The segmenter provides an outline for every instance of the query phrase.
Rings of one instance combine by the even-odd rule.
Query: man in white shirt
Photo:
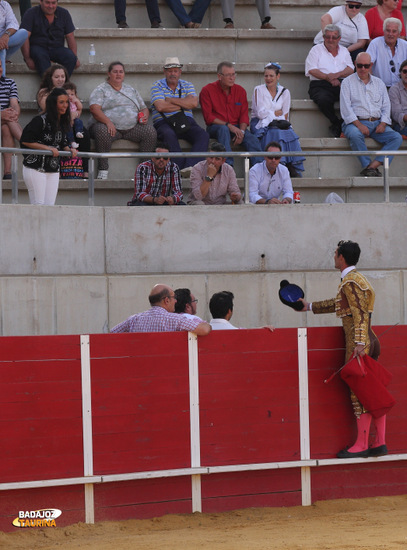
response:
[[[356,61],[356,72],[344,80],[341,87],[340,103],[341,113],[344,120],[343,131],[349,141],[352,151],[367,151],[365,138],[370,137],[383,144],[382,150],[398,150],[402,142],[402,136],[391,129],[390,102],[385,85],[380,79],[371,75],[370,71],[372,65],[370,56],[367,52],[358,54]],[[361,175],[369,177],[382,177],[378,167],[383,164],[384,156],[378,156],[372,161],[368,155],[358,157],[362,166]]]
[[[189,318],[200,318],[196,316],[198,299],[192,294],[190,289],[186,288],[179,288],[174,291],[175,296],[176,300],[175,308],[175,312],[183,315]]]
[[[335,112],[334,105],[339,100],[341,80],[354,72],[354,66],[349,51],[345,47],[338,45],[341,38],[341,31],[339,27],[335,25],[327,25],[323,33],[324,43],[316,45],[311,49],[306,59],[305,66],[305,75],[310,78],[309,97],[317,104],[319,109],[331,122],[330,131],[334,137],[340,137],[341,133],[341,121]]]
[[[9,59],[24,43],[28,37],[28,32],[24,29],[19,29],[20,26],[9,3],[4,0],[0,0],[0,59],[3,69],[3,76],[6,76],[6,59]]]
[[[280,164],[281,157],[272,154],[281,152],[281,145],[277,142],[270,142],[266,147],[266,152],[271,154],[266,156],[264,161],[255,165],[250,169],[249,176],[249,198],[251,203],[258,204],[288,204],[292,203],[293,197],[293,192],[292,183],[290,178],[289,171],[285,166]]]
[[[228,291],[220,291],[222,292],[215,293],[210,300],[209,307],[212,317],[210,324],[213,330],[235,330],[239,328],[231,324],[230,320],[233,314],[233,302],[234,296],[232,292]],[[265,328],[272,332],[274,331],[274,326],[270,325],[267,325],[259,328]]]
[[[212,317],[210,324],[213,330],[236,330],[238,327],[233,326],[229,321],[233,314],[233,302],[234,296],[232,292],[228,291],[223,291],[214,294],[210,300],[209,307]]]
[[[371,73],[382,80],[388,88],[399,81],[399,73],[401,64],[407,57],[407,42],[400,38],[402,28],[402,24],[400,20],[396,18],[387,18],[384,22],[383,29],[384,35],[373,39],[367,49],[367,53],[371,56],[372,68]]]

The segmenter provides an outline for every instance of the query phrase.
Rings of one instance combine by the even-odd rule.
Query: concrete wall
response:
[[[198,315],[210,319],[207,303],[214,292],[227,289],[235,293],[234,324],[250,328],[271,323],[278,327],[338,325],[334,315],[297,314],[278,301],[279,282],[285,278],[302,286],[309,300],[333,297],[338,283],[338,273],[333,270],[332,256],[337,242],[340,238],[357,240],[363,248],[359,268],[368,275],[377,293],[374,324],[407,323],[406,301],[407,289],[407,249],[403,240],[407,230],[406,204],[376,204],[300,205],[270,207],[248,206],[161,208],[35,207],[27,205],[0,205],[0,221],[2,244],[0,251],[0,335],[94,333],[103,332],[129,315],[148,308],[148,292],[155,283],[166,282],[174,288],[188,286],[199,299]]]

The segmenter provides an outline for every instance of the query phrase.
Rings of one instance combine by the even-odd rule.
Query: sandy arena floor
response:
[[[61,549],[82,550],[192,550],[200,549],[217,550],[320,550],[334,549],[369,550],[407,550],[407,495],[401,496],[351,500],[342,500],[319,502],[310,507],[249,509],[217,514],[173,515],[147,520],[133,520],[118,522],[103,522],[95,525],[77,524],[70,527],[35,530],[20,530],[13,533],[0,533],[0,548],[6,550],[57,550]]]

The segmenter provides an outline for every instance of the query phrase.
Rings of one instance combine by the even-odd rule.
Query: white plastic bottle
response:
[[[89,64],[93,64],[95,63],[96,53],[94,43],[90,44],[89,57]]]

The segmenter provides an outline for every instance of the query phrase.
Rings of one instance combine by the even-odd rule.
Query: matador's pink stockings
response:
[[[372,418],[371,414],[367,413],[363,413],[357,420],[357,437],[356,441],[354,445],[348,449],[348,452],[354,453],[363,451],[368,449],[369,437],[370,427]]]

